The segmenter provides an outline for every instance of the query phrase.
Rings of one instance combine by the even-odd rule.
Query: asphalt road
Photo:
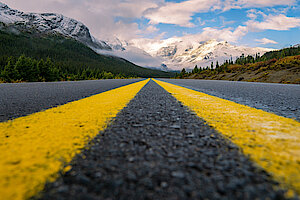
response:
[[[60,105],[83,98],[99,93],[135,82],[139,81],[144,79],[125,79],[119,80],[113,79],[115,80],[103,80],[85,81],[69,82],[31,83],[2,84],[0,84],[0,122],[41,111],[42,110]]]
[[[47,185],[39,199],[178,199],[284,199],[283,191],[275,189],[277,183],[271,180],[269,175],[264,171],[258,168],[243,155],[235,145],[221,136],[183,106],[172,96],[157,84],[151,80],[117,116],[113,123],[90,143],[90,147],[75,158],[72,163],[72,169],[53,183]]]
[[[269,83],[238,82],[236,81],[202,80],[182,79],[159,79],[167,82],[195,90],[211,95],[236,102],[245,105],[266,111],[275,113],[275,114],[290,118],[294,118],[300,122],[300,85],[275,84]]]
[[[62,175],[53,183],[47,183],[45,190],[35,199],[285,199],[284,190],[276,189],[278,185],[267,172],[259,168],[244,155],[238,147],[214,130],[187,108],[181,104],[169,93],[151,80],[137,95],[117,116],[107,129],[102,132],[91,141],[86,149],[75,157],[71,163],[72,168],[66,174]],[[95,94],[141,80],[111,80],[47,83],[7,84],[0,84],[0,121],[4,121],[36,112]],[[179,80],[167,80],[163,80],[190,88],[216,96],[285,116],[299,118],[299,96],[300,87],[296,85],[288,85],[213,81]]]

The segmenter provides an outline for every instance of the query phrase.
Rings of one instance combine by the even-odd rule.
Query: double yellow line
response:
[[[43,189],[46,182],[54,181],[57,177],[59,171],[67,170],[71,167],[67,166],[74,156],[82,150],[88,142],[102,130],[106,128],[107,124],[133,98],[149,80],[139,82],[98,94],[81,100],[72,102],[61,106],[3,123],[0,123],[0,199],[10,200],[28,199]]]
[[[0,123],[0,194],[2,199],[27,199],[35,195],[44,188],[45,183],[53,181],[58,177],[58,172],[66,171],[70,169],[69,163],[75,155],[79,153],[100,131],[104,130],[113,117],[128,104],[149,80],[145,80],[105,92],[61,106],[6,122]],[[289,189],[288,195],[293,195],[294,190],[300,195],[300,127],[299,122],[270,113],[255,109],[189,89],[164,82],[154,80],[181,102],[188,107],[215,129],[240,147],[242,151],[260,166],[270,173],[285,188]]]
[[[292,119],[287,118],[236,103],[189,89],[172,84],[155,80],[158,84],[171,94],[179,101],[196,113],[199,117],[203,119],[212,127],[241,148],[244,154],[248,155],[250,159],[271,174],[275,180],[282,184],[283,188],[288,189],[287,196],[293,196],[295,191],[300,195],[300,123]]]

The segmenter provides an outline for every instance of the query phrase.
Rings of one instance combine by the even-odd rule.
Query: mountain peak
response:
[[[215,39],[204,41],[199,42],[198,38],[189,38],[186,40],[183,38],[175,38],[178,40],[170,42],[166,42],[162,41],[159,49],[155,52],[151,51],[150,53],[147,49],[155,49],[151,47],[151,43],[146,44],[144,41],[145,46],[140,45],[140,48],[142,48],[147,52],[156,57],[162,58],[164,64],[173,69],[177,69],[179,70],[183,68],[191,69],[196,65],[203,67],[210,66],[211,62],[217,62],[222,63],[226,60],[232,59],[234,60],[243,54],[248,55],[254,55],[257,53],[263,54],[272,49],[255,48],[239,46],[232,45],[226,41],[219,41]],[[143,44],[142,40],[138,44]],[[157,46],[157,42],[152,44]]]
[[[11,9],[6,4],[0,3],[0,22],[2,22],[8,26],[12,26],[20,31],[30,29],[36,30],[38,33],[45,34],[58,34],[62,35],[66,37],[70,37],[92,48],[111,50],[111,47],[103,41],[99,41],[93,38],[93,37],[90,33],[89,29],[82,23],[74,19],[66,17],[60,14],[50,13],[41,13],[43,14],[35,13],[26,13],[16,10]]]
[[[211,39],[207,41],[205,42],[207,43],[215,43],[219,42],[215,39]]]
[[[211,39],[205,42],[201,42],[200,44],[204,44],[209,45],[207,44],[220,45],[226,45],[230,44],[226,41],[219,41],[215,39]]]

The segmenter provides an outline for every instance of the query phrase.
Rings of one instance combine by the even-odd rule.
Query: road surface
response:
[[[11,84],[0,84],[0,103],[1,107],[0,140],[0,192],[8,199],[197,199],[298,199],[300,174],[298,170],[300,165],[299,146],[299,122],[289,118],[299,119],[299,95],[299,86],[289,86],[274,84],[269,84],[181,80],[114,80],[53,83]],[[291,109],[286,111],[283,107],[288,103]],[[58,105],[63,105],[56,108],[51,108]],[[264,111],[260,111],[252,108],[258,108]],[[293,151],[288,151],[287,146]]]

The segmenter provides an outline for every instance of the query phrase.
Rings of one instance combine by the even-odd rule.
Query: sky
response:
[[[144,38],[159,40],[167,39],[173,37],[195,37],[200,38],[204,41],[210,39],[225,40],[233,44],[254,47],[264,47],[278,49],[300,43],[300,0],[42,0],[0,0],[12,8],[27,12],[52,12],[62,14],[80,21],[87,25],[94,36],[99,39],[106,39],[112,37],[117,37],[124,40],[128,40]]]

